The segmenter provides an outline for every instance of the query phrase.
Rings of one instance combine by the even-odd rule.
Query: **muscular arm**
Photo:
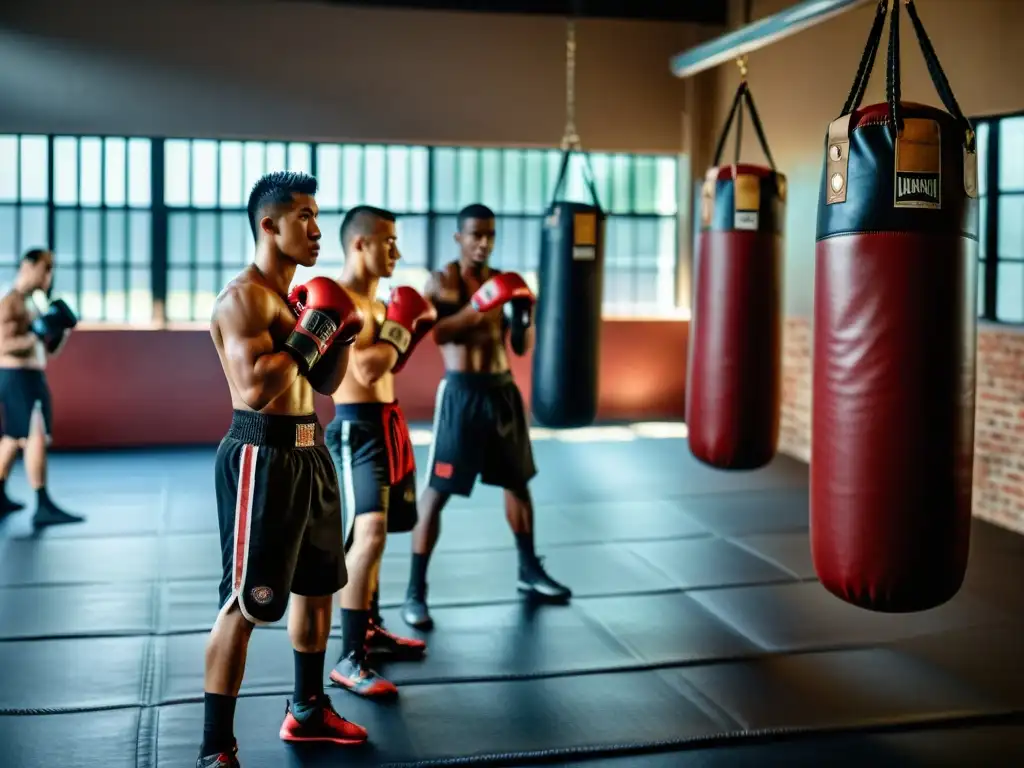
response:
[[[348,368],[350,362],[349,345],[334,344],[306,376],[315,391],[323,395],[330,396],[339,388]]]
[[[438,345],[464,343],[469,340],[477,329],[486,323],[490,316],[476,311],[470,302],[458,310],[451,311],[451,305],[442,301],[440,278],[437,273],[433,273],[428,280],[423,295],[437,307],[439,318],[433,329],[434,340]]]
[[[15,303],[17,299],[11,293],[0,302],[0,354],[23,355],[31,351],[37,342],[37,338],[30,328],[23,334],[18,334],[20,324],[17,307]]]
[[[300,375],[297,364],[292,356],[286,351],[275,352],[270,327],[278,311],[263,289],[252,285],[233,286],[222,298],[215,313],[215,320],[221,336],[229,374],[235,387],[246,404],[254,410],[261,410],[290,387]]]
[[[358,382],[363,386],[368,388],[372,386],[395,366],[399,356],[398,351],[395,346],[387,342],[371,341],[367,342],[357,339],[351,358],[353,374]]]

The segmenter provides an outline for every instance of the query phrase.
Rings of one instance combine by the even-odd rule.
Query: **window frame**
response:
[[[128,240],[124,265],[106,264],[110,254],[104,249],[96,266],[83,259],[80,228],[77,237],[75,260],[61,267],[74,272],[74,295],[80,308],[85,293],[84,273],[99,268],[101,307],[98,319],[82,317],[86,324],[137,327],[180,327],[205,321],[195,316],[201,269],[207,261],[221,268],[221,249],[203,259],[193,245],[188,263],[170,263],[171,217],[177,213],[222,215],[246,210],[243,206],[225,206],[218,195],[214,205],[198,205],[193,198],[190,167],[188,204],[168,203],[166,196],[166,149],[169,142],[188,141],[191,164],[193,142],[214,142],[218,148],[217,187],[220,183],[219,148],[225,143],[284,144],[288,153],[292,144],[308,147],[309,171],[317,177],[321,146],[368,148],[399,146],[412,150],[427,150],[425,210],[420,211],[421,197],[410,192],[407,207],[396,214],[426,219],[426,255],[408,266],[415,269],[434,270],[451,258],[439,243],[438,224],[457,214],[438,199],[435,166],[439,151],[455,151],[457,159],[466,151],[475,153],[477,193],[482,194],[483,152],[498,151],[501,177],[497,187],[505,195],[507,167],[518,162],[523,185],[529,172],[529,153],[538,153],[542,166],[541,187],[545,201],[554,180],[550,158],[561,153],[558,148],[527,146],[467,146],[369,142],[320,142],[248,137],[131,136],[99,133],[71,134],[5,133],[19,141],[18,170],[21,165],[20,141],[25,137],[45,139],[47,148],[47,193],[45,202],[22,200],[20,182],[14,199],[0,204],[15,209],[20,222],[21,210],[32,207],[46,209],[46,242],[30,244],[54,248],[57,244],[57,219],[60,212],[96,210],[106,223],[106,211],[147,212],[150,218],[149,247],[149,290],[152,307],[151,323],[132,321],[129,288],[125,288],[125,320],[110,319],[107,295],[108,281],[114,289],[123,279],[128,287],[131,269],[144,269],[142,262],[133,262]],[[620,152],[596,153],[591,155],[607,158],[609,177],[605,185],[606,194],[615,195],[615,158],[628,158],[628,211],[618,211],[618,200],[600,199],[608,221],[631,219],[671,223],[671,245],[663,239],[670,236],[659,227],[654,247],[661,255],[649,264],[639,258],[646,235],[638,229],[625,236],[629,259],[606,270],[606,276],[612,272],[629,285],[628,295],[604,296],[604,317],[652,314],[672,319],[679,315],[682,303],[676,289],[685,258],[680,246],[690,214],[680,182],[686,166],[683,153]],[[57,203],[57,165],[54,146],[59,139],[74,139],[80,167],[81,139],[101,140],[100,182],[102,195],[99,205],[81,204],[81,167],[78,176],[77,204]],[[672,213],[657,204],[657,191],[653,192],[651,212],[638,212],[637,180],[640,173],[650,173],[656,184],[660,173],[657,164],[667,158],[675,163]],[[124,206],[108,206],[106,200],[106,139],[120,139],[126,142]],[[149,141],[149,207],[130,204],[130,141],[139,139]],[[183,271],[189,272],[190,320],[168,320],[166,311],[173,273]],[[521,213],[495,209],[497,219],[541,221],[544,213],[532,211],[536,206],[527,199]],[[671,271],[673,286],[670,305],[662,290],[643,302],[652,269],[656,286],[665,280],[664,271]],[[124,268],[125,278],[107,277],[107,266]],[[324,210],[334,215],[344,212],[344,199]],[[15,239],[15,251],[15,269],[26,244]],[[654,160],[646,171],[637,159],[650,157]],[[518,159],[506,160],[511,152],[523,153]],[[534,258],[523,257],[523,263],[530,265]],[[325,232],[325,237],[338,237],[336,232]],[[673,258],[668,262],[669,246]]]
[[[1024,327],[1024,320],[1003,320],[998,316],[999,264],[1014,263],[1024,264],[1024,242],[1020,257],[1005,257],[998,252],[1000,230],[999,201],[1002,196],[1024,196],[1024,191],[1003,191],[1000,186],[1000,124],[1004,119],[1024,118],[1024,110],[1010,113],[977,116],[968,118],[976,133],[981,124],[989,126],[986,146],[985,169],[986,183],[984,191],[979,191],[978,202],[985,200],[985,212],[979,221],[979,236],[984,238],[985,246],[984,252],[979,241],[977,266],[981,269],[982,288],[977,314],[980,319],[987,323],[1013,327]]]

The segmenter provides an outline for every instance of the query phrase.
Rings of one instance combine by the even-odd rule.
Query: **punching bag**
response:
[[[885,104],[859,107],[884,26],[886,0],[881,1],[859,74],[841,117],[828,127],[817,229],[814,304],[810,527],[813,564],[824,587],[847,602],[877,612],[925,611],[951,599],[961,587],[967,565],[971,519],[975,368],[977,234],[977,164],[974,132],[958,107],[911,2],[906,6],[945,110],[899,100],[899,1],[892,4]]]
[[[746,470],[762,467],[774,457],[778,440],[781,392],[781,301],[782,231],[785,213],[785,177],[776,170],[745,80],[740,86],[716,151],[715,164],[707,173],[702,191],[701,228],[698,245],[687,373],[686,416],[689,449],[696,459],[719,469]],[[724,142],[738,109],[742,119],[743,97],[770,167],[741,164],[719,166]],[[736,157],[738,161],[740,141],[737,137]]]
[[[543,221],[537,304],[535,312],[536,333],[532,369],[531,411],[539,424],[552,428],[573,428],[592,424],[597,414],[600,328],[603,285],[605,215],[599,203],[588,158],[584,155],[586,182],[594,204],[561,201],[557,199],[566,180],[570,153],[568,149],[563,156],[553,196]]]

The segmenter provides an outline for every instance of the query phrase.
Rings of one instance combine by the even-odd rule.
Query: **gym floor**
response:
[[[806,466],[782,456],[760,472],[729,474],[702,467],[691,458],[684,439],[621,427],[536,440],[539,475],[534,484],[539,548],[553,576],[570,584],[577,596],[569,606],[530,606],[516,598],[514,549],[495,489],[478,485],[474,497],[450,504],[430,576],[435,627],[426,660],[381,669],[402,688],[398,703],[381,706],[330,687],[338,712],[370,729],[371,744],[362,749],[288,747],[276,736],[292,686],[292,657],[284,623],[254,632],[236,720],[243,766],[411,765],[555,763],[576,766],[1019,765],[1024,759],[1024,675],[1015,670],[1024,624],[1024,538],[975,521],[968,581],[955,600],[926,614],[878,615],[845,605],[815,582],[808,546],[808,475]],[[212,483],[213,448],[55,455],[50,466],[57,502],[88,515],[88,522],[32,537],[26,511],[0,524],[0,743],[5,767],[177,768],[194,764],[202,728],[203,648],[216,611],[219,556]],[[396,612],[408,577],[409,536],[393,536],[382,572],[382,600],[390,627],[406,631]],[[22,475],[9,484],[12,497],[28,498]],[[336,627],[327,658],[332,663],[340,645]]]

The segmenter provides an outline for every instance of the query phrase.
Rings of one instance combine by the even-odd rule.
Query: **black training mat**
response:
[[[638,542],[627,544],[628,549],[641,557],[658,571],[665,574],[675,587],[692,589],[742,584],[757,584],[792,581],[795,577],[775,565],[725,540],[717,538],[692,539]]]
[[[57,585],[0,588],[0,617],[16,617],[16,619],[0,621],[0,639],[36,639],[117,635],[145,635],[155,628],[158,604],[158,584],[143,582],[128,582],[111,584]]]
[[[813,566],[810,548],[809,534],[805,531],[763,533],[734,537],[732,542],[784,569],[798,579],[816,579],[816,573]]]
[[[1,764],[8,768],[46,768],[53,766],[72,768],[138,768],[137,755],[140,738],[146,735],[140,727],[140,718],[151,719],[146,711],[134,708],[112,710],[41,715],[0,716],[0,742],[3,752]],[[144,750],[140,753],[144,759],[148,756]],[[189,765],[195,765],[194,758]]]
[[[380,664],[378,670],[400,686],[398,701],[380,705],[328,686],[340,713],[370,728],[371,744],[364,748],[285,746],[277,735],[293,685],[293,657],[285,621],[253,632],[236,723],[244,766],[422,765],[537,762],[614,767],[1015,765],[1024,761],[1024,676],[1015,672],[1024,625],[1024,538],[979,520],[973,525],[970,567],[963,590],[946,605],[917,615],[881,615],[847,605],[820,588],[809,557],[807,466],[783,457],[756,472],[724,473],[696,464],[682,439],[633,438],[627,426],[542,436],[534,444],[540,473],[533,485],[537,550],[551,574],[574,589],[572,603],[556,607],[523,600],[516,591],[517,553],[504,518],[502,490],[478,485],[471,497],[451,499],[428,576],[434,631],[417,634],[399,616],[409,576],[411,535],[391,536],[381,570],[383,614],[391,631],[424,637],[430,648],[422,661]],[[90,518],[85,524],[32,534],[29,509],[0,521],[0,736],[4,768],[101,765],[146,768],[194,765],[202,733],[203,653],[218,607],[220,565],[210,448],[54,455],[51,462],[53,496]],[[7,484],[12,498],[31,499],[19,464]],[[327,654],[328,670],[338,656],[341,640],[337,608]]]
[[[559,763],[564,768],[766,768],[821,768],[824,764],[831,768],[963,768],[967,766],[1006,766],[1024,764],[1024,723],[944,730],[925,728],[901,733],[843,734],[708,749],[699,747],[690,750]]]
[[[150,674],[151,653],[149,636],[108,638],[78,638],[51,640],[13,641],[0,644],[0,712],[28,709],[68,709],[142,705],[145,701],[147,680]]]
[[[760,533],[807,530],[809,523],[809,490],[805,487],[736,492],[732,490],[713,495],[705,494],[682,497],[677,502],[677,507],[714,533],[723,536],[738,536]]]
[[[951,628],[996,624],[1008,618],[1004,613],[964,591],[946,604],[930,611],[911,614],[887,614],[867,611],[837,600],[816,581],[693,592],[693,598],[710,612],[767,650],[787,651],[889,642],[908,637],[944,631]]]
[[[813,653],[755,659],[741,662],[662,671],[663,679],[685,690],[694,687],[745,730],[868,726],[889,721],[946,717],[951,713],[974,716],[1000,709],[1000,703],[967,681],[953,676],[908,654],[884,647],[844,651]]]
[[[378,765],[392,762],[460,756],[561,749],[712,735],[723,726],[673,687],[661,681],[655,671],[511,681],[408,686],[401,691],[399,704],[391,706],[376,705],[344,692],[331,693],[339,713],[370,730],[373,743],[365,748],[303,749],[303,765]],[[286,700],[284,696],[242,698],[237,705],[237,732],[247,735],[239,755],[244,765],[268,766],[284,765],[289,749],[277,738]],[[158,744],[160,768],[178,768],[196,757],[196,739],[202,734],[203,712],[201,703],[161,707]]]
[[[687,594],[675,592],[666,594],[609,597],[579,601],[575,604],[591,620],[598,623],[622,645],[643,661],[651,664],[686,663],[756,655],[763,651],[758,646],[705,610]]]
[[[673,578],[658,569],[629,546],[615,544],[588,544],[577,546],[547,549],[545,566],[554,578],[570,583],[576,595],[589,596],[668,590],[677,587]],[[435,552],[430,567],[429,599],[433,605],[459,605],[498,602],[516,599],[517,557],[513,548],[486,552]],[[386,556],[381,568],[381,601],[385,604],[400,604],[406,593],[410,569],[408,557]]]
[[[30,538],[8,539],[0,543],[0,585],[13,586],[51,584],[141,583],[155,581],[158,576],[159,539],[154,537],[127,536],[119,538],[64,537],[50,538],[47,530],[36,539]],[[23,512],[10,517],[28,516]]]

